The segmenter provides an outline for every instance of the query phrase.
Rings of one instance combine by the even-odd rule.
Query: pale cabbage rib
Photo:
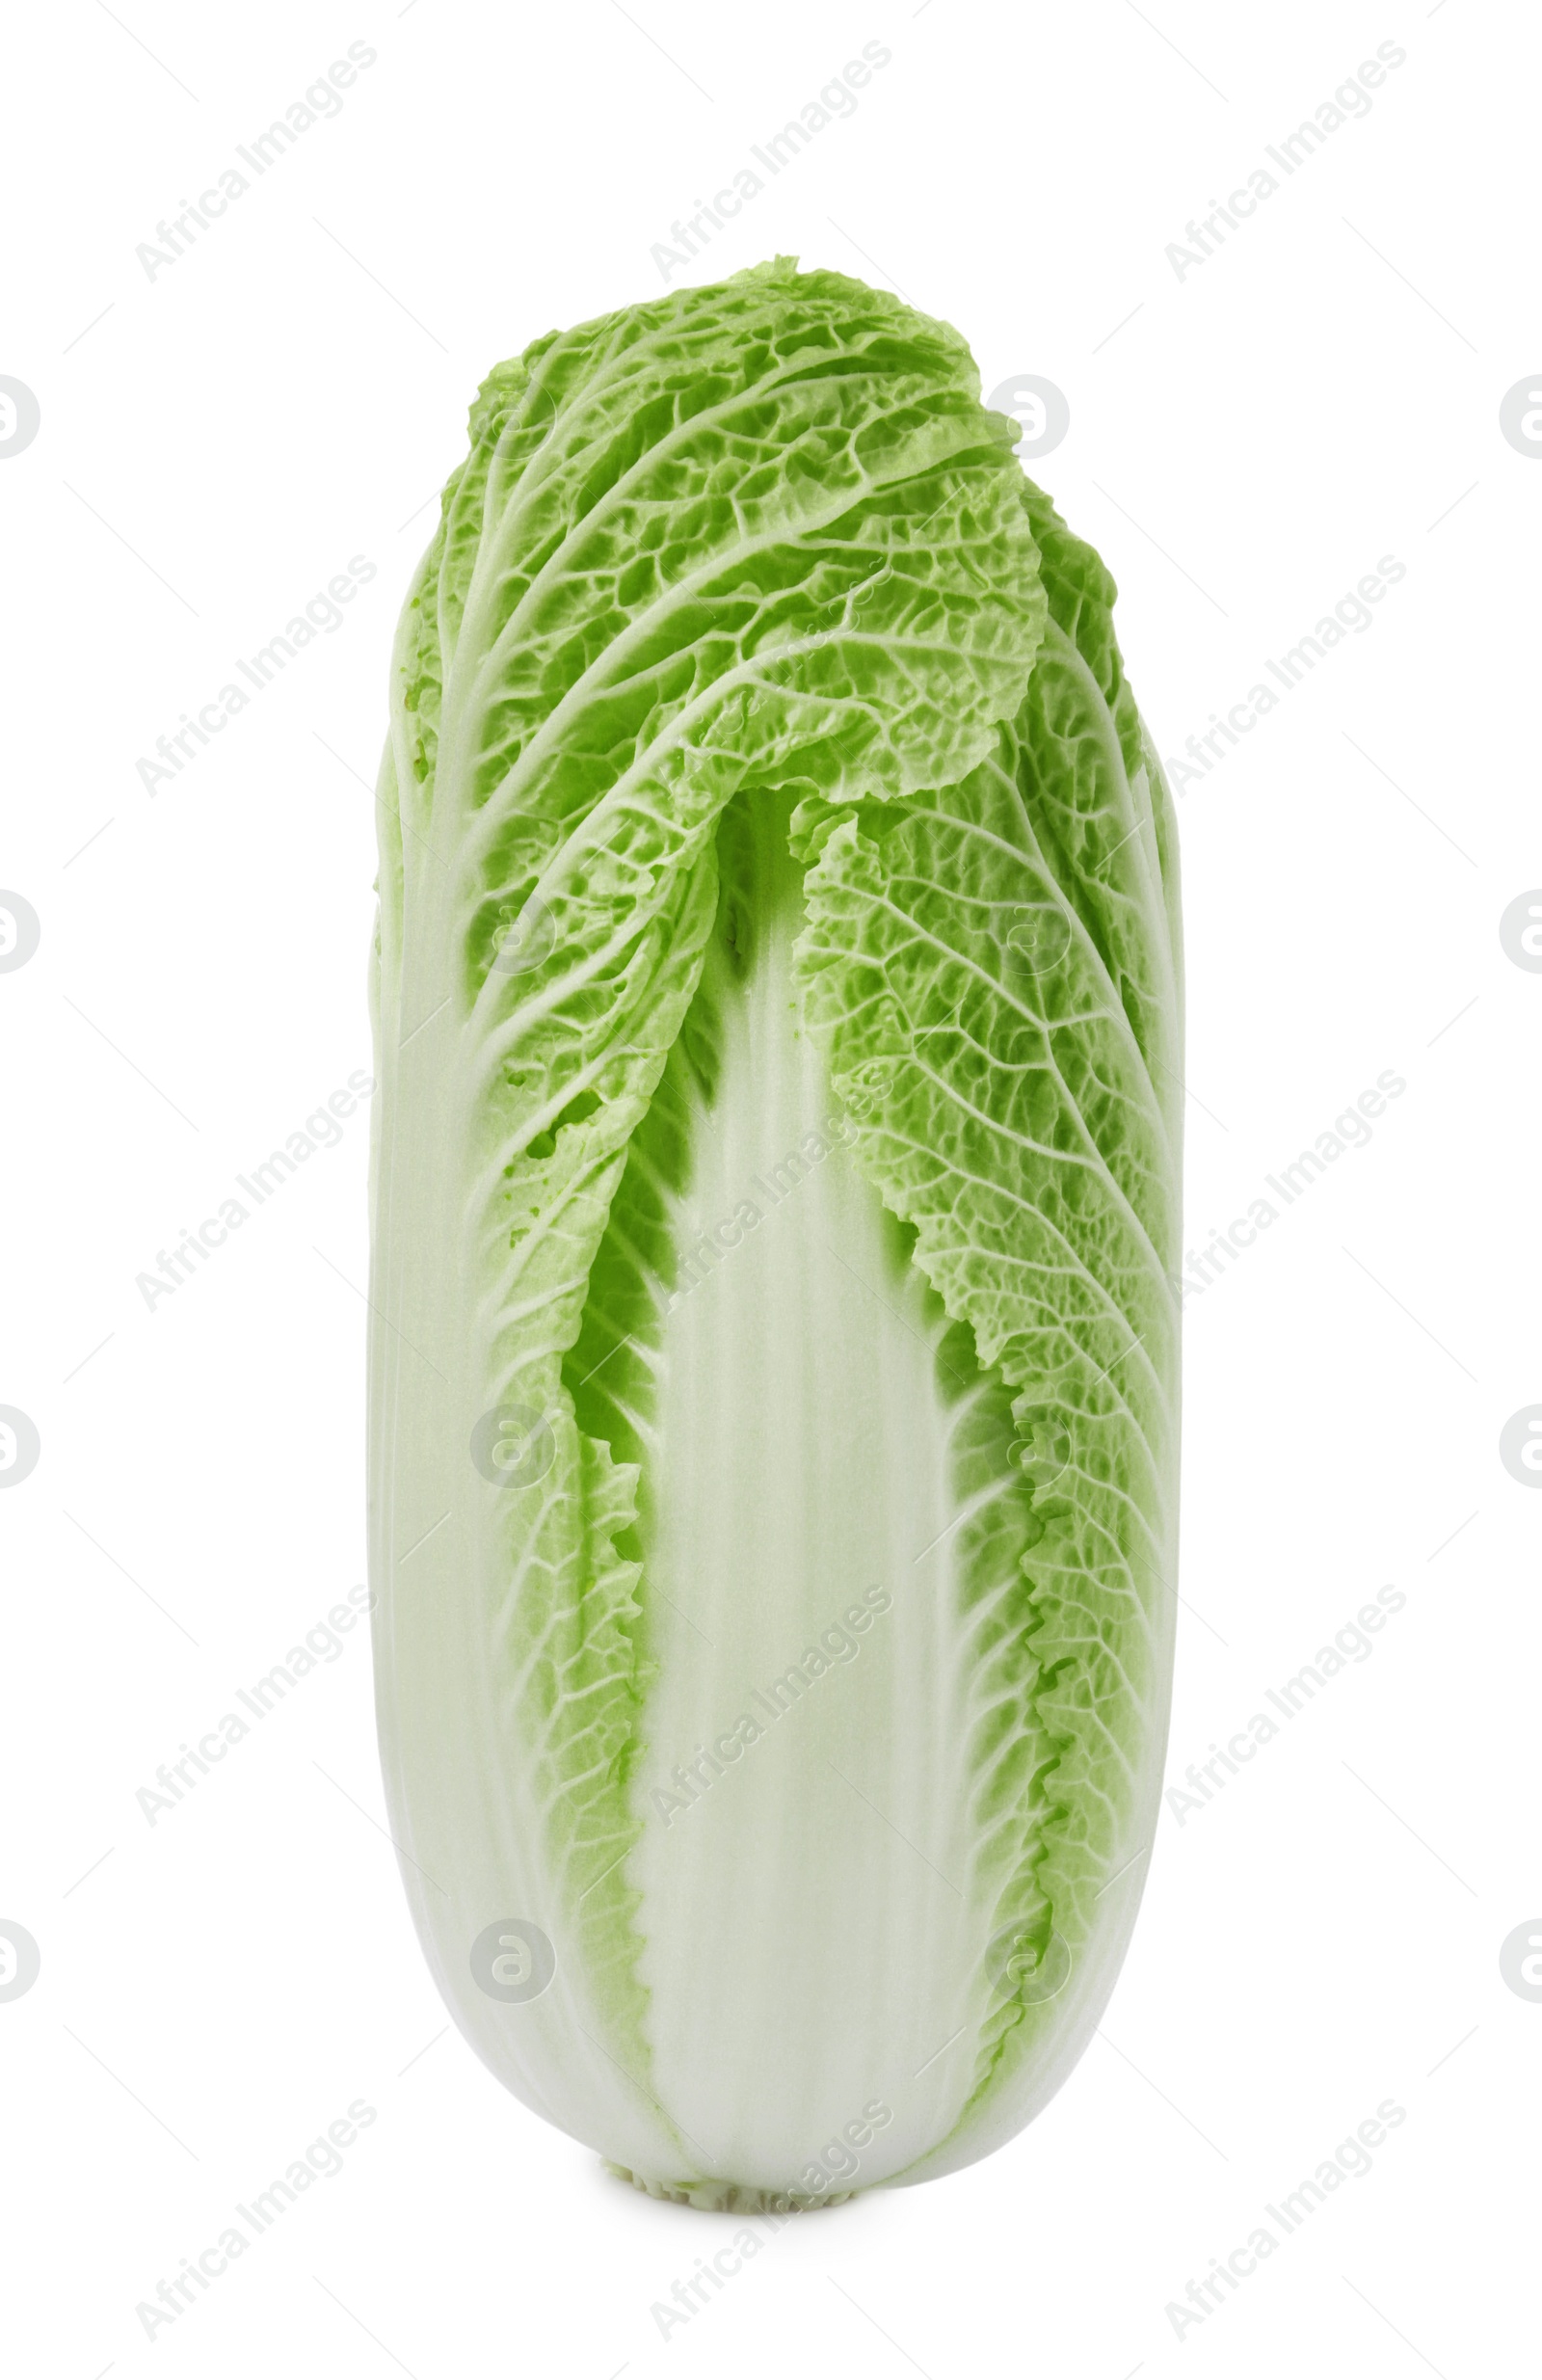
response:
[[[1176,987],[1161,888],[1152,884],[1140,797],[1108,693],[1132,742],[1140,733],[1113,657],[1106,688],[1073,641],[1078,628],[1097,651],[1103,622],[1055,567],[1073,542],[1040,498],[1034,513],[1052,621],[1022,713],[972,776],[907,811],[902,824],[827,812],[807,883],[810,924],[798,948],[805,1006],[837,1091],[858,1114],[856,1161],[917,1233],[913,1257],[952,1316],[972,1327],[980,1355],[1015,1391],[1022,1459],[1044,1415],[1071,1440],[1065,1468],[1034,1501],[1044,1532],[1022,1559],[1032,1600],[1024,1723],[1047,1730],[1054,1755],[1021,1796],[1018,1862],[999,1893],[1003,1922],[1025,1909],[1042,1963],[1056,1933],[1076,1959],[1090,1941],[1099,1892],[1133,1847],[1128,1838],[1165,1713],[1156,1706],[1161,1647],[1171,1629],[1170,1566],[1176,1536],[1177,1210],[1171,1105],[1152,1078],[1176,1029]],[[1056,2019],[1026,1979],[987,2027],[961,2132],[983,2114]],[[1033,980],[1040,999],[1013,984],[1005,935],[1013,917],[1049,895],[1072,922],[1066,953]],[[1035,1257],[1059,1244],[1096,1294],[1097,1311],[1041,1310],[1013,1216],[1031,1217]],[[984,894],[942,862],[954,830],[992,841],[993,879]],[[1082,1110],[1060,1061],[1082,1049],[1082,1089],[1118,1077],[1118,1129]],[[888,1040],[973,1003],[968,1028],[890,1052],[864,1036],[864,1019],[886,1017]],[[1011,1107],[1034,1063],[1050,1088],[1032,1134],[1011,1129]],[[1097,809],[1062,809],[1087,797],[1067,742],[1101,754]],[[1090,1222],[1085,1194],[1059,1215],[1068,1165],[1102,1190]],[[1087,984],[1112,994],[1111,1017],[1082,997]]]

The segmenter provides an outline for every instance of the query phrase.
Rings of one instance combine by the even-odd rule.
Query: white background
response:
[[[0,462],[6,709],[0,879],[38,910],[40,949],[0,981],[7,1137],[1,1397],[38,1424],[39,1467],[0,1499],[0,1912],[41,1944],[40,1980],[0,2009],[7,2366],[21,2374],[526,2375],[1037,2372],[1082,2380],[1171,2371],[1491,2379],[1532,2352],[1540,2007],[1505,1987],[1500,1942],[1542,1908],[1536,1832],[1537,1537],[1542,1502],[1501,1467],[1501,1427],[1542,1394],[1535,1213],[1538,976],[1503,954],[1500,914],[1542,878],[1534,714],[1542,461],[1500,437],[1502,394],[1542,363],[1534,229],[1537,21],[1472,0],[1239,9],[1200,1],[711,9],[689,0],[582,0],[558,11],[352,0],[267,9],[66,0],[13,19],[7,45],[8,297],[0,367],[38,394],[40,434]],[[363,1630],[152,1828],[135,1795],[362,1577],[363,1116],[153,1312],[135,1279],[367,1059],[373,806],[391,623],[481,376],[540,333],[658,293],[652,247],[870,40],[892,51],[869,88],[675,281],[713,278],[780,250],[896,286],[970,337],[987,388],[1036,372],[1067,392],[1071,429],[1037,473],[1118,575],[1123,650],[1161,751],[1175,756],[1387,554],[1407,575],[1298,689],[1181,797],[1189,963],[1189,1245],[1200,1246],[1387,1068],[1407,1092],[1188,1312],[1183,1593],[1169,1784],[1391,1581],[1407,1600],[1374,1645],[1198,1813],[1164,1812],[1134,1945],[1101,2035],[1049,2112],[985,2165],[797,2224],[666,2343],[649,2309],[723,2236],[708,2218],[642,2201],[498,2089],[446,2024],[411,1933],[382,1817]],[[152,2340],[134,2310],[358,2098],[378,2119],[293,2210]],[[177,261],[148,278],[134,252],[354,41],[378,52],[348,95]],[[286,673],[153,798],[135,766],[357,554],[378,575]],[[1387,40],[1407,62],[1210,259],[1179,278],[1163,251]],[[1165,2310],[1389,2097],[1407,2113],[1374,2159],[1182,2340]],[[819,1949],[787,1944],[788,1992]]]

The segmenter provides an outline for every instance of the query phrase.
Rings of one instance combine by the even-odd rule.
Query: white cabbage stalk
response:
[[[860,283],[778,263],[545,338],[489,378],[400,628],[383,787],[369,1461],[379,1714],[390,1819],[423,1948],[456,2023],[510,2090],[650,2190],[712,2206],[810,2205],[965,2165],[1017,2132],[1068,2075],[1114,1983],[1145,1876],[1165,1740],[1176,1559],[1181,1008],[1176,847],[1167,790],[1121,673],[1107,574],[1022,476],[957,334]]]

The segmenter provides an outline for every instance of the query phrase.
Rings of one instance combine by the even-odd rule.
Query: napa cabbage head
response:
[[[400,622],[381,797],[369,1465],[379,1718],[391,1823],[422,1947],[462,2033],[522,2100],[650,2189],[712,2206],[821,2204],[853,2188],[946,2173],[1014,2134],[1070,2072],[1113,1984],[1144,1877],[1163,1754],[1174,1611],[1177,1475],[1180,985],[1176,845],[1167,792],[1114,645],[1109,575],[1024,476],[957,334],[857,281],[780,261],[542,338],[488,378]]]

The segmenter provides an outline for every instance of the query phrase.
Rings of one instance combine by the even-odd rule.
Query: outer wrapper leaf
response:
[[[629,1857],[641,1826],[630,1785],[651,1674],[647,1590],[633,1553],[637,1472],[579,1428],[563,1366],[581,1331],[594,1264],[626,1163],[698,986],[718,899],[714,831],[727,802],[754,781],[837,800],[900,801],[969,772],[1020,702],[1044,625],[1044,595],[1004,424],[980,411],[973,369],[956,334],[853,282],[777,265],[545,339],[489,380],[398,639],[390,744],[383,773],[371,1411],[371,1518],[382,1744],[389,1806],[419,1937],[456,2019],[489,2064],[537,2110],[650,2178],[709,2173],[712,2155],[657,2099]],[[539,1998],[511,2006],[488,1996],[469,1973],[470,1944],[506,1915],[533,1920],[556,1944],[556,1977]],[[479,1425],[500,1410],[525,1416],[531,1459],[496,1485],[467,1457]]]

